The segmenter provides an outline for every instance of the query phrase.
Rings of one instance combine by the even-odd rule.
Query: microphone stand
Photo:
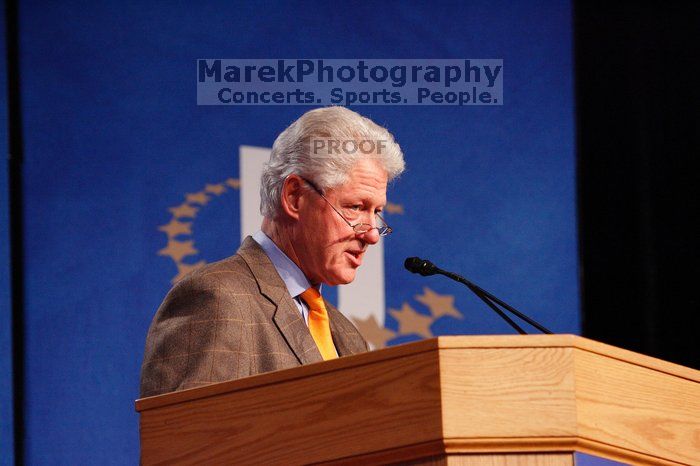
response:
[[[440,274],[465,285],[513,328],[520,334],[526,334],[528,333],[512,320],[499,306],[546,334],[553,334],[550,330],[493,295],[460,275],[440,269],[431,262],[417,257],[410,257],[405,260],[404,266],[408,271],[425,276]]]
[[[553,332],[521,312],[501,300],[472,282],[457,274],[443,270],[435,266],[435,273],[443,275],[465,285],[484,302],[501,317],[513,328],[521,334],[528,334],[509,317],[497,306],[499,305],[545,334],[552,334]]]

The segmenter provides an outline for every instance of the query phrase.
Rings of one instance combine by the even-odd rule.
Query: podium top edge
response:
[[[490,335],[468,336],[452,336],[438,337],[438,347],[442,349],[493,348],[537,348],[570,347],[637,365],[696,382],[700,382],[700,371],[656,358],[572,334],[555,334],[551,335]]]
[[[344,370],[363,365],[376,363],[423,353],[447,351],[462,349],[485,349],[550,348],[572,348],[636,365],[700,383],[700,371],[571,334],[555,334],[553,335],[489,335],[467,336],[443,336],[395,346],[356,355],[294,368],[260,374],[240,379],[160,395],[136,400],[135,409],[139,412],[185,401],[219,395],[223,393],[293,380],[313,375]]]

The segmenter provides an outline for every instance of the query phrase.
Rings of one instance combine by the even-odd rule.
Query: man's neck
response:
[[[287,228],[281,222],[265,217],[263,220],[261,228],[262,232],[266,234],[284,254],[298,266],[300,270],[303,270],[290,238]]]

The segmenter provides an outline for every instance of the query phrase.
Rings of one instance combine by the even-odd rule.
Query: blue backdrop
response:
[[[419,314],[431,317],[431,334],[513,333],[508,327],[464,288],[435,276],[428,279],[408,274],[402,267],[404,257],[423,254],[445,268],[460,272],[558,332],[579,332],[574,175],[571,14],[569,2],[384,2],[380,5],[361,2],[338,4],[321,2],[233,4],[224,1],[199,4],[148,2],[114,3],[73,2],[51,3],[27,1],[20,4],[20,64],[25,156],[26,278],[26,458],[30,464],[136,464],[138,455],[138,418],[133,409],[146,330],[155,311],[180,267],[232,255],[239,242],[238,146],[243,145],[270,147],[277,134],[309,107],[196,107],[196,58],[503,58],[505,105],[494,107],[354,107],[357,111],[390,128],[404,150],[409,171],[389,190],[389,200],[399,206],[387,219],[397,232],[385,243],[387,308],[400,309],[407,304]],[[187,236],[196,237],[196,253],[188,249],[182,233],[172,232],[181,249],[162,252],[169,239],[162,227],[178,216],[168,209],[182,205],[200,208]],[[437,294],[452,297],[461,317],[448,315],[437,318],[417,297],[426,285]],[[390,345],[422,337],[404,332],[390,313],[385,324],[394,335]],[[3,325],[7,319],[4,277],[0,285]],[[206,192],[206,206],[186,194]],[[9,406],[9,393],[3,385],[2,406]],[[8,251],[1,249],[4,267]]]

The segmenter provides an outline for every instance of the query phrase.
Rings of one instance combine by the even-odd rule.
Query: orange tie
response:
[[[300,296],[305,301],[309,308],[308,325],[311,334],[324,360],[334,359],[338,357],[335,348],[331,335],[328,314],[325,304],[318,290],[312,287],[304,291]]]

